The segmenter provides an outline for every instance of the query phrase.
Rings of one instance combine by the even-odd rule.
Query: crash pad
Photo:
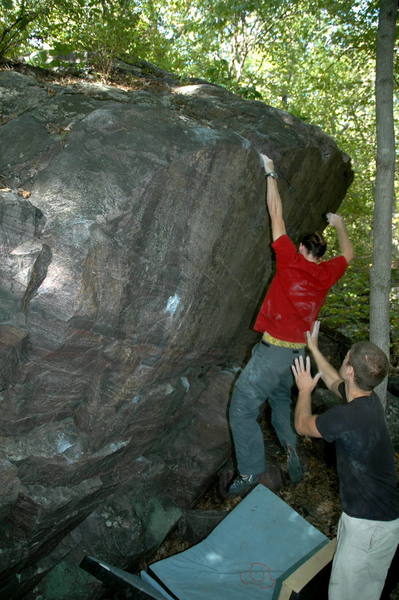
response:
[[[278,496],[262,485],[258,485],[225,517],[203,541],[180,553],[151,564],[147,571],[141,571],[140,577],[145,586],[141,591],[154,598],[162,597],[168,600],[227,600],[288,600],[301,597],[298,593],[315,574],[330,562],[334,549],[334,543],[301,516]],[[152,588],[155,595],[149,595]]]

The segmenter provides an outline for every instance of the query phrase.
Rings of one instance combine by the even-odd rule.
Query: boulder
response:
[[[262,102],[246,101],[220,87],[197,81],[184,86],[178,78],[152,79],[129,90],[81,81],[65,83],[8,70],[0,73],[0,96],[3,108],[0,131],[0,199],[1,263],[0,376],[1,386],[0,447],[8,482],[1,495],[0,591],[10,590],[10,598],[89,598],[90,591],[77,566],[86,552],[125,568],[156,547],[207,487],[231,452],[226,410],[234,377],[256,337],[250,328],[273,270],[269,220],[265,205],[265,179],[258,152],[273,156],[279,175],[288,232],[296,242],[304,233],[325,228],[325,212],[336,210],[353,178],[349,159],[324,132]]]

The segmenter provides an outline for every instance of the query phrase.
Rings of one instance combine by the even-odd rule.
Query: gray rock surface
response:
[[[90,598],[97,584],[77,568],[85,552],[124,567],[158,545],[186,509],[195,503],[231,451],[226,412],[234,375],[256,337],[249,329],[273,269],[269,223],[264,201],[265,181],[257,152],[272,154],[278,169],[288,231],[296,242],[302,234],[325,226],[324,213],[337,210],[353,177],[349,159],[326,134],[286,113],[257,102],[246,101],[217,86],[199,82],[185,86],[168,76],[168,81],[133,91],[84,82],[67,84],[10,71],[0,72],[0,186],[1,279],[0,360],[1,405],[0,426],[0,466],[6,482],[1,492],[0,592],[9,591],[9,598]]]

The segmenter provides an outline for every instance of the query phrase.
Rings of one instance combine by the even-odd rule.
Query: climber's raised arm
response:
[[[327,213],[327,217],[328,223],[336,228],[337,236],[340,249],[341,253],[345,258],[348,263],[354,258],[354,251],[352,243],[348,235],[345,224],[343,219],[340,215],[333,213]]]
[[[274,241],[286,233],[286,229],[284,220],[282,203],[277,184],[277,175],[274,169],[274,163],[269,157],[264,154],[260,154],[263,166],[265,170],[267,183],[267,191],[266,200],[271,222],[272,232],[272,237]]]

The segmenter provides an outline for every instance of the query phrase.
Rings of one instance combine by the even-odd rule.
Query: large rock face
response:
[[[235,371],[255,337],[249,329],[273,269],[269,223],[264,201],[265,181],[257,152],[271,154],[278,168],[288,231],[295,241],[304,233],[324,226],[323,214],[338,207],[352,178],[349,158],[320,130],[259,102],[248,102],[206,82],[185,86],[176,82],[130,91],[81,82],[68,86],[36,80],[33,76],[3,70],[0,74],[1,125],[0,130],[0,219],[2,258],[0,265],[0,384],[1,388],[0,451],[1,489],[0,591],[12,598],[89,598],[95,591],[94,580],[80,572],[77,565],[85,552],[123,566],[158,544],[187,507],[202,493],[230,452],[226,410]]]

